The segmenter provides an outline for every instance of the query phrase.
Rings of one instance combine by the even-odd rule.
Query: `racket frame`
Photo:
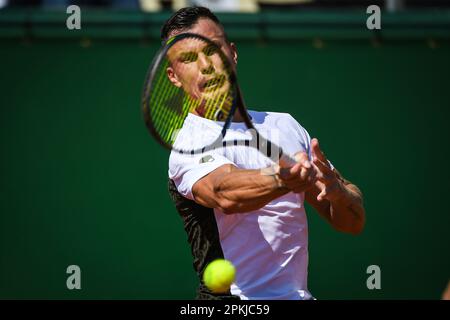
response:
[[[141,98],[141,106],[144,119],[146,126],[151,134],[159,144],[166,148],[180,153],[191,154],[200,154],[221,146],[227,130],[232,122],[236,110],[239,110],[241,116],[248,129],[252,129],[256,134],[257,141],[258,149],[271,150],[272,147],[280,151],[278,157],[281,166],[287,166],[296,163],[294,159],[288,155],[284,154],[282,148],[269,140],[260,135],[254,126],[245,106],[245,105],[238,82],[234,65],[217,45],[209,39],[201,35],[193,33],[181,33],[169,39],[161,49],[157,53],[152,62],[149,70],[146,76]],[[224,122],[221,133],[216,140],[207,146],[186,152],[175,148],[170,144],[163,140],[158,133],[153,121],[149,106],[150,97],[153,87],[153,81],[155,78],[161,62],[165,58],[168,51],[176,42],[188,38],[196,38],[206,42],[207,44],[215,47],[230,70],[230,84],[233,89],[233,103],[229,114]],[[249,146],[245,139],[242,142]]]

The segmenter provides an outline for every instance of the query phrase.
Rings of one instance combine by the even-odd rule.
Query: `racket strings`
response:
[[[178,132],[182,129],[186,119],[190,113],[195,113],[204,118],[215,121],[225,121],[231,112],[235,93],[230,82],[230,73],[229,64],[219,48],[213,49],[210,44],[200,39],[194,38],[185,43],[190,51],[181,52],[182,62],[172,59],[178,52],[172,49],[180,50],[183,46],[177,43],[172,45],[160,62],[151,81],[151,87],[146,95],[147,101],[144,101],[154,130],[159,137],[164,143],[173,146],[177,137]],[[181,79],[177,85],[175,80],[169,78],[169,67],[176,76],[175,79]],[[205,74],[201,73],[200,67],[197,68],[198,72],[192,72],[196,63],[205,68]]]
[[[166,142],[172,144],[174,139],[173,135],[174,131],[180,128],[184,122],[188,112],[185,108],[180,108],[183,102],[184,97],[184,93],[178,88],[171,83],[167,76],[166,71],[169,63],[166,59],[161,65],[155,77],[156,81],[153,92],[150,93],[150,100],[149,102],[152,119],[155,129],[161,138]]]

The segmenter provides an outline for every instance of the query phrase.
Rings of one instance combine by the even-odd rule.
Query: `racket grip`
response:
[[[294,158],[289,155],[285,154],[281,149],[280,152],[279,163],[280,167],[285,168],[291,167],[297,163],[297,162]]]

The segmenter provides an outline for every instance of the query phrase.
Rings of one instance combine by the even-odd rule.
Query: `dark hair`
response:
[[[222,26],[217,16],[212,13],[208,8],[195,6],[193,7],[186,7],[179,10],[172,15],[164,24],[161,29],[161,39],[163,42],[167,40],[168,36],[172,31],[177,30],[182,31],[188,29],[197,23],[200,18],[207,18]]]

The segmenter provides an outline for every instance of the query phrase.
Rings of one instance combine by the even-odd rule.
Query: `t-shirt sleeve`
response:
[[[189,155],[172,152],[169,159],[169,170],[168,172],[169,178],[173,180],[179,193],[188,199],[195,200],[192,191],[193,185],[199,180],[211,172],[223,165],[228,164],[232,164],[234,163],[219,153],[214,151],[210,152],[197,155]]]
[[[298,138],[304,149],[307,153],[310,160],[313,160],[313,158],[311,146],[311,138],[307,130],[303,127],[291,116],[293,122],[295,122],[296,132],[298,136]],[[330,163],[331,169],[335,169],[332,163],[328,160],[329,165]]]
[[[292,131],[292,136],[295,136],[296,140],[299,144],[298,149],[294,151],[297,151],[304,150],[308,155],[310,159],[312,159],[311,140],[310,136],[307,130],[301,126],[299,122],[294,118],[290,115],[288,116],[289,122],[289,127]]]

